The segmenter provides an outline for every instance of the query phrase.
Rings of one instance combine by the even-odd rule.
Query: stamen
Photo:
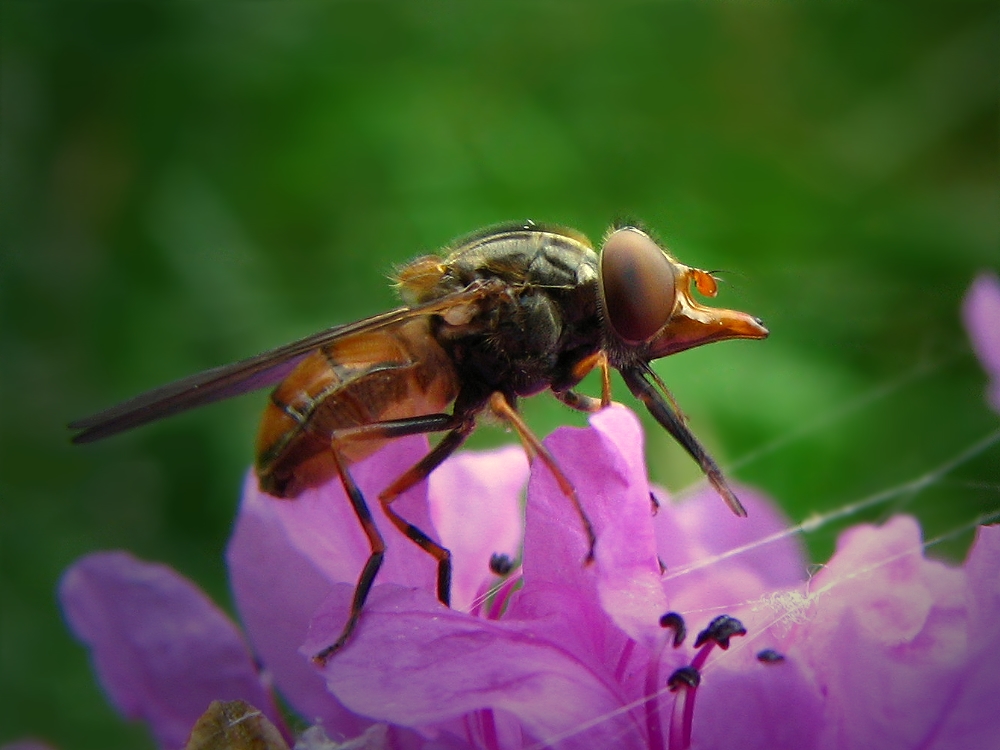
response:
[[[682,644],[686,636],[686,625],[681,614],[670,611],[661,616],[659,622],[661,628],[673,630],[673,637],[659,642],[656,648],[656,655],[648,661],[645,685],[645,691],[647,698],[645,705],[647,728],[651,750],[663,750],[663,733],[660,716],[660,702],[657,697],[662,694],[659,687],[659,667],[667,641],[676,649]],[[674,729],[671,724],[670,737],[674,736]],[[671,750],[676,746],[671,738],[670,743]],[[677,700],[674,701],[675,713]]]
[[[691,744],[694,705],[697,687],[700,683],[701,676],[697,669],[689,666],[677,669],[670,677],[667,682],[668,689],[676,694],[671,717],[668,742],[670,750],[687,750]]]
[[[691,744],[695,699],[701,679],[701,671],[709,654],[716,645],[727,651],[731,637],[746,635],[746,629],[739,620],[727,615],[723,615],[713,619],[705,629],[698,634],[694,647],[699,649],[689,665],[675,670],[667,681],[667,688],[676,695],[672,712],[669,733],[669,750],[687,750]],[[669,613],[661,618],[661,626],[665,621],[671,622],[673,613]]]

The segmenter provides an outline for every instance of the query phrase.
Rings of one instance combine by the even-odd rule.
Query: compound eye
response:
[[[664,253],[648,235],[634,228],[623,228],[613,232],[604,244],[601,257],[600,280],[606,315],[613,329],[625,342],[636,343],[646,341],[654,336],[670,319],[675,303],[675,276],[673,267]]]

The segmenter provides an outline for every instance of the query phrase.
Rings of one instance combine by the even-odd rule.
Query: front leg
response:
[[[581,521],[588,540],[588,551],[584,562],[588,564],[594,562],[594,549],[597,542],[593,526],[582,505],[575,488],[558,464],[555,458],[531,430],[504,394],[496,392],[490,397],[489,404],[493,414],[506,422],[516,431],[529,456],[529,460],[540,459],[553,475],[560,490],[571,502]]]
[[[575,385],[594,369],[598,368],[601,373],[601,400],[575,392],[570,388],[552,391],[555,397],[571,408],[587,413],[594,413],[611,404],[610,368],[606,353],[602,350],[584,358],[575,365],[571,372],[572,379],[564,382]]]
[[[593,413],[601,410],[604,406],[602,400],[571,390],[567,390],[559,392],[553,391],[553,395],[560,401],[571,408],[575,410],[587,413]]]

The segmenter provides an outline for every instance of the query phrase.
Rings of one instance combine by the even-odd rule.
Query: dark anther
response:
[[[514,561],[507,555],[503,553],[493,553],[490,558],[489,565],[490,570],[495,574],[499,576],[504,576],[510,573],[514,567]]]
[[[764,649],[756,655],[757,660],[763,663],[768,664],[780,663],[785,660],[785,656],[773,649]]]
[[[671,628],[674,632],[673,643],[673,647],[676,648],[682,644],[686,637],[686,626],[682,616],[675,612],[669,612],[660,617],[659,623],[662,628]]]
[[[746,635],[747,631],[740,621],[728,615],[720,615],[712,620],[706,628],[698,634],[695,644],[695,649],[712,640],[724,650],[729,648],[729,639],[734,636]]]
[[[652,491],[650,491],[649,495],[651,503],[652,513],[655,516],[658,512],[660,508],[660,504]]]
[[[700,685],[700,674],[698,670],[690,666],[686,666],[678,669],[670,675],[667,681],[667,687],[672,692],[677,692],[681,687],[696,688]]]

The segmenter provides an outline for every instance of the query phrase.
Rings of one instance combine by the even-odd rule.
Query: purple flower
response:
[[[644,470],[641,432],[636,417],[621,407],[595,414],[590,429],[560,429],[546,443],[574,484],[597,534],[596,560],[588,566],[585,531],[572,505],[540,462],[530,472],[522,543],[518,495],[528,472],[520,450],[459,455],[394,503],[394,509],[455,552],[453,610],[435,600],[435,561],[388,525],[375,500],[379,491],[427,451],[422,439],[399,440],[353,470],[390,548],[353,639],[320,670],[308,659],[339,636],[368,546],[337,481],[288,502],[261,495],[250,477],[228,555],[235,597],[253,649],[293,709],[338,741],[380,730],[386,747],[729,748],[984,747],[1000,733],[1000,719],[992,706],[1000,687],[1000,587],[1000,529],[983,528],[962,569],[924,559],[918,526],[903,516],[878,527],[860,526],[845,532],[831,561],[811,580],[801,549],[770,502],[746,487],[738,490],[750,516],[739,520],[708,490],[676,505],[657,490],[655,509]],[[174,652],[162,649],[132,650],[130,668],[150,676],[139,692],[163,694],[154,684]],[[92,617],[99,633],[83,637],[100,645],[105,627],[129,643],[132,618]],[[489,569],[495,553],[523,562],[504,579]],[[79,592],[97,609],[113,607],[101,585]],[[102,675],[128,670],[120,663],[102,668]]]
[[[974,281],[965,298],[963,306],[963,317],[974,349],[991,380],[987,395],[988,402],[994,410],[1000,412],[1000,278],[993,274],[983,273]]]
[[[58,590],[64,613],[74,633],[91,648],[95,672],[113,704],[125,717],[148,721],[161,748],[183,748],[194,724],[213,700],[243,700],[260,709],[275,725],[285,726],[267,687],[262,681],[238,628],[194,585],[165,566],[142,562],[124,552],[93,553],[77,561],[65,572]]]

